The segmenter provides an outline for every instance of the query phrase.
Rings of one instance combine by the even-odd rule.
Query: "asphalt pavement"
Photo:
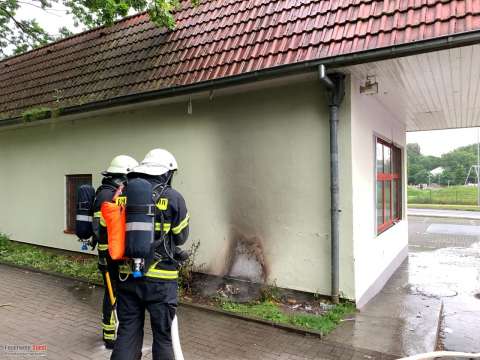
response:
[[[410,270],[408,279],[413,291],[427,298],[438,299],[444,303],[440,343],[445,350],[472,352],[480,352],[480,221],[468,219],[425,217],[410,217],[409,222],[409,262]]]
[[[438,346],[447,350],[469,352],[480,352],[480,221],[476,220],[460,218],[458,213],[455,217],[444,217],[449,211],[444,211],[441,217],[435,216],[426,217],[416,216],[409,217],[409,257],[392,276],[380,293],[348,321],[341,324],[327,339],[364,348],[385,352],[400,356],[433,351]],[[439,211],[433,211],[437,216]]]

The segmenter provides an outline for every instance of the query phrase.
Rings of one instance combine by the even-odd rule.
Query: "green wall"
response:
[[[329,172],[329,129],[327,107],[321,85],[316,81],[260,89],[251,92],[193,101],[193,113],[188,116],[185,102],[111,113],[107,115],[0,132],[0,199],[0,231],[10,234],[16,240],[72,250],[80,249],[73,235],[63,234],[65,219],[65,174],[92,173],[95,186],[102,180],[99,173],[104,170],[113,156],[124,153],[141,160],[147,151],[156,147],[163,147],[175,154],[181,168],[173,183],[184,195],[191,212],[191,239],[201,240],[199,263],[204,264],[204,271],[214,274],[225,274],[232,262],[232,251],[242,243],[254,252],[244,255],[261,256],[269,281],[276,281],[278,286],[328,294],[330,290],[330,205]],[[343,207],[341,233],[341,289],[347,297],[354,297],[351,212],[351,161],[350,106],[348,98],[343,108],[341,129],[342,199]]]

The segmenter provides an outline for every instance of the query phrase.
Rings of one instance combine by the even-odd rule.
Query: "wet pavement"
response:
[[[370,302],[350,321],[345,322],[326,338],[328,339],[373,350],[399,355],[411,355],[434,350],[439,345],[442,349],[469,352],[480,352],[480,221],[476,220],[453,218],[419,217],[409,217],[409,257],[394,274],[380,293]],[[440,322],[440,315],[443,303],[443,316]],[[440,338],[436,335],[440,329]]]
[[[412,271],[412,263],[408,258],[392,276],[380,293],[358,312],[351,320],[343,323],[327,337],[328,340],[335,341],[372,350],[385,352],[399,357],[428,352],[435,349],[438,330],[440,322],[441,300],[419,291],[410,281],[409,275]]]
[[[27,359],[32,360],[109,360],[110,352],[103,347],[100,332],[100,306],[103,289],[79,282],[39,273],[22,270],[0,264],[0,359],[13,360]],[[289,332],[269,326],[183,306],[178,309],[180,335],[185,359],[192,360],[241,360],[245,359],[290,360],[336,359],[343,360],[390,360],[395,358],[376,352],[352,347],[345,344],[321,340],[317,337],[307,336]],[[151,345],[152,339],[149,321],[147,316],[143,356],[144,360],[151,359]],[[15,344],[21,348],[13,348]]]
[[[444,316],[441,334],[441,343],[446,350],[451,350],[471,352],[480,352],[480,221],[474,220],[458,219],[409,217],[410,251],[409,262],[410,266],[409,279],[413,291],[435,298],[441,299],[444,304]]]

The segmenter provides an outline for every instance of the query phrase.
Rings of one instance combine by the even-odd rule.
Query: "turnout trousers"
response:
[[[124,282],[119,282],[117,286],[117,311],[119,319],[119,328],[116,342],[110,360],[137,360],[141,358],[144,333],[145,310],[149,310],[153,335],[152,360],[174,360],[171,332],[171,326],[176,312],[177,302],[177,280],[152,280],[147,277],[137,278],[130,277]]]
[[[106,278],[105,271],[102,271],[102,275],[105,287],[102,310],[102,327],[103,339],[106,344],[110,344],[113,346],[115,338],[115,319],[113,314],[111,302],[108,291]],[[118,266],[109,266],[109,273],[112,284],[113,291],[115,296],[116,291],[116,287],[118,280]]]

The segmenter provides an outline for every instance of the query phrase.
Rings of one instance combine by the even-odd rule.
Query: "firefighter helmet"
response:
[[[112,160],[109,167],[106,171],[103,172],[103,174],[126,174],[130,172],[134,167],[138,166],[138,162],[133,158],[129,156],[125,155],[119,155],[112,159]]]
[[[136,167],[133,171],[137,173],[142,173],[157,176],[165,174],[169,171],[173,171],[178,169],[178,165],[175,158],[169,151],[162,149],[154,149],[149,151],[140,165]]]

